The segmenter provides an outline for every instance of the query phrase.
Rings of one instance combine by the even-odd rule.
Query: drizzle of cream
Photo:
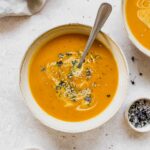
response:
[[[140,8],[145,9],[146,8],[150,8],[150,0],[138,0],[137,3],[137,7]]]
[[[88,85],[86,80],[82,80],[82,78],[81,77],[80,81],[77,86],[81,90],[78,90],[73,93],[72,94],[76,97],[76,101],[81,101],[81,104],[77,106],[76,110],[81,111],[92,109],[95,105],[97,105],[92,102],[92,105],[87,105],[90,103],[88,102],[87,102],[83,99],[87,96],[85,95],[91,95],[92,93],[91,89],[84,85]],[[46,74],[49,79],[53,81],[54,85],[54,87],[59,84],[59,83],[62,78],[64,82],[68,83],[68,79],[66,74],[67,73],[62,71],[60,74],[60,72],[56,61],[52,62],[51,62],[46,65]],[[83,68],[77,68],[76,65],[73,67],[72,66],[72,61],[77,60],[75,61],[79,62],[79,58],[77,57],[78,53],[74,52],[69,52],[73,55],[72,56],[63,58],[63,67],[67,68],[67,71],[70,67],[71,68],[73,76],[76,78],[80,78],[83,74],[85,71],[85,64],[81,67]],[[68,96],[66,95],[69,95],[70,91],[69,92],[70,88],[68,87],[66,87],[66,89],[62,91],[61,92],[61,97],[59,97],[59,93],[58,95],[59,99],[61,99],[64,103],[64,107],[72,107],[74,106],[74,102],[70,101]],[[94,58],[91,54],[89,59],[86,59],[90,61],[90,63],[91,63],[95,63]],[[76,86],[76,83],[72,82],[72,85]],[[91,61],[92,59],[92,62]],[[85,88],[86,87],[88,88]]]
[[[88,107],[84,107],[85,103],[84,101],[84,104],[79,105],[76,109],[78,111],[85,111],[93,109],[97,104],[98,103],[94,103],[92,106]]]
[[[150,27],[150,0],[138,0],[137,3],[138,11],[137,12],[137,16],[141,22],[142,21],[149,29]]]

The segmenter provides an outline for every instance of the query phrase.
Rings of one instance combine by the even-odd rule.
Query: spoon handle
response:
[[[95,39],[97,34],[101,29],[109,16],[112,10],[112,6],[111,5],[107,3],[103,3],[100,7],[98,11],[96,19],[94,25],[92,29],[88,40],[84,51],[82,56],[78,65],[79,69],[81,67],[83,62],[84,62],[85,58],[88,53],[88,52],[92,45]]]

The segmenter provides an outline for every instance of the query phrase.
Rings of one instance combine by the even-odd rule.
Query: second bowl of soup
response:
[[[29,48],[24,58],[21,69],[20,80],[20,85],[22,93],[28,105],[37,118],[46,125],[57,130],[68,132],[83,132],[94,128],[102,124],[111,118],[118,110],[125,96],[127,85],[128,71],[125,59],[120,49],[109,37],[102,33],[99,33],[94,43],[81,68],[77,67],[87,41],[90,31],[90,27],[74,24],[72,25],[67,25],[58,27],[49,31],[38,38]]]
[[[130,40],[134,43],[137,48],[145,54],[149,56],[150,56],[150,1],[148,0],[123,0],[123,12],[125,24],[125,26],[127,30]]]

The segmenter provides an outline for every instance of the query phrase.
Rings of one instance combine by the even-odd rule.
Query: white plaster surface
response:
[[[31,17],[20,17],[4,18],[0,20],[0,150],[23,150],[31,147],[40,148],[40,150],[74,150],[72,149],[81,150],[150,150],[150,133],[142,134],[136,133],[129,128],[124,119],[124,111],[128,103],[141,96],[150,96],[150,59],[137,50],[130,42],[125,31],[121,15],[121,0],[106,0],[113,5],[113,12],[107,23],[103,29],[103,31],[109,34],[122,48],[128,61],[130,72],[130,79],[134,79],[136,77],[134,86],[129,83],[129,88],[126,100],[117,114],[108,122],[101,127],[85,133],[75,134],[70,134],[62,133],[49,129],[36,120],[26,106],[20,93],[18,85],[19,67],[22,58],[27,48],[35,38],[45,31],[58,25],[69,23],[82,23],[90,25],[93,25],[94,19],[98,8],[102,0],[48,0],[48,1],[44,9],[36,15]],[[135,56],[135,62],[131,62],[131,56]],[[138,76],[139,72],[143,72],[143,76]]]

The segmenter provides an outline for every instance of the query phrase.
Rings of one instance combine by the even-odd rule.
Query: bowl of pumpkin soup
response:
[[[56,130],[71,133],[75,133],[87,131],[95,128],[103,124],[107,121],[117,112],[125,98],[128,81],[128,69],[126,61],[122,51],[112,39],[102,32],[99,32],[81,68],[77,67],[86,43],[91,30],[91,27],[79,24],[71,24],[67,25],[63,25],[50,30],[45,33],[33,42],[26,52],[21,65],[20,72],[20,88],[25,101],[35,117],[47,126]]]
[[[142,52],[148,56],[150,56],[150,0],[122,0],[122,3],[123,15],[126,29],[128,33],[128,35],[130,39],[137,48]]]

